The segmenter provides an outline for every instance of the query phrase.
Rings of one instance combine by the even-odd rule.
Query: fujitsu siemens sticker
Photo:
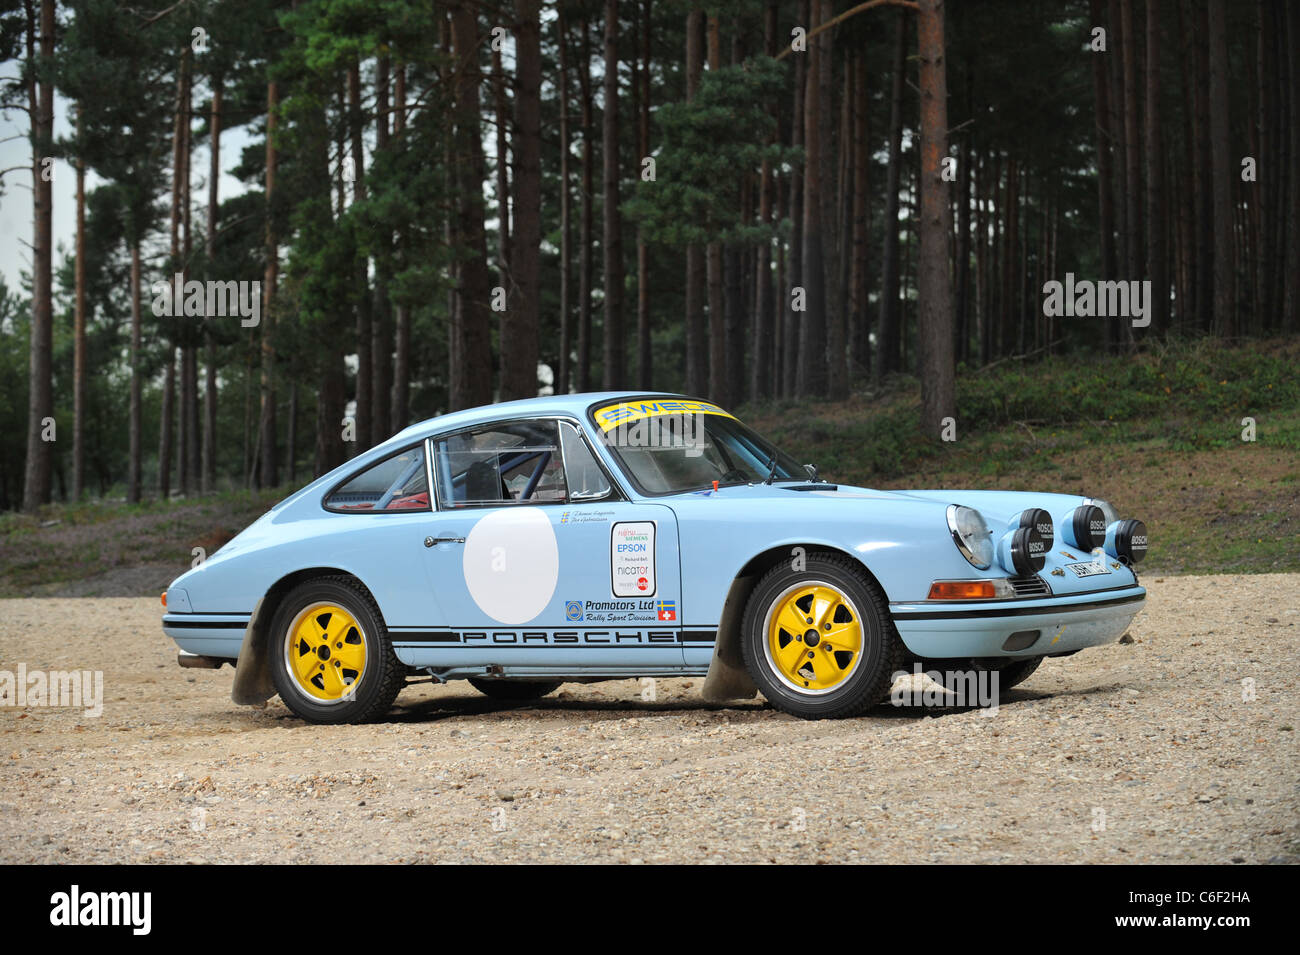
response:
[[[655,551],[655,539],[656,525],[653,521],[617,522],[611,527],[611,585],[613,595],[617,597],[652,597],[656,592]]]

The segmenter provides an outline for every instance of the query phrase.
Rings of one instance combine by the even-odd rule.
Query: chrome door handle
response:
[[[440,543],[465,543],[465,537],[433,537],[429,536],[424,539],[424,547],[432,547]]]

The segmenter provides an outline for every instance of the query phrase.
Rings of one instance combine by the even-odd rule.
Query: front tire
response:
[[[294,714],[312,723],[331,724],[370,722],[386,715],[405,681],[405,670],[395,655],[382,616],[371,595],[353,577],[331,576],[303,582],[288,593],[277,609],[270,632],[272,680],[281,699]]]
[[[1038,657],[1025,660],[1018,660],[1008,664],[999,670],[999,684],[1002,689],[1009,689],[1023,683],[1039,668],[1043,661],[1044,657]]]
[[[829,554],[809,554],[799,571],[783,562],[761,578],[747,603],[742,625],[742,647],[747,671],[767,700],[777,709],[805,719],[854,717],[887,698],[894,674],[901,668],[904,651],[888,613],[883,594],[862,568],[847,558]]]

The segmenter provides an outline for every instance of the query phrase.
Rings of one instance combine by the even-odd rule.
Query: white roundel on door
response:
[[[468,591],[477,605],[487,616],[500,623],[511,625],[523,624],[536,618],[550,603],[558,581],[558,545],[550,520],[539,508],[521,506],[493,511],[477,522],[468,533],[463,554],[463,572]]]

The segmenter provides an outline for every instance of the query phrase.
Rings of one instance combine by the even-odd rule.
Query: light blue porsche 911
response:
[[[887,698],[895,672],[916,661],[998,670],[1003,688],[1024,681],[1045,659],[1117,640],[1146,601],[1134,569],[1146,552],[1146,527],[1099,500],[1056,494],[985,491],[880,491],[828,483],[713,403],[667,394],[605,393],[536,398],[457,412],[414,425],[281,502],[165,592],[163,630],[178,643],[182,666],[213,667],[237,660],[233,700],[254,705],[275,695],[306,721],[333,723],[381,719],[406,681],[465,679],[492,698],[536,699],[566,682],[707,674],[702,694],[713,701],[762,695],[778,709],[807,718],[853,716]]]

